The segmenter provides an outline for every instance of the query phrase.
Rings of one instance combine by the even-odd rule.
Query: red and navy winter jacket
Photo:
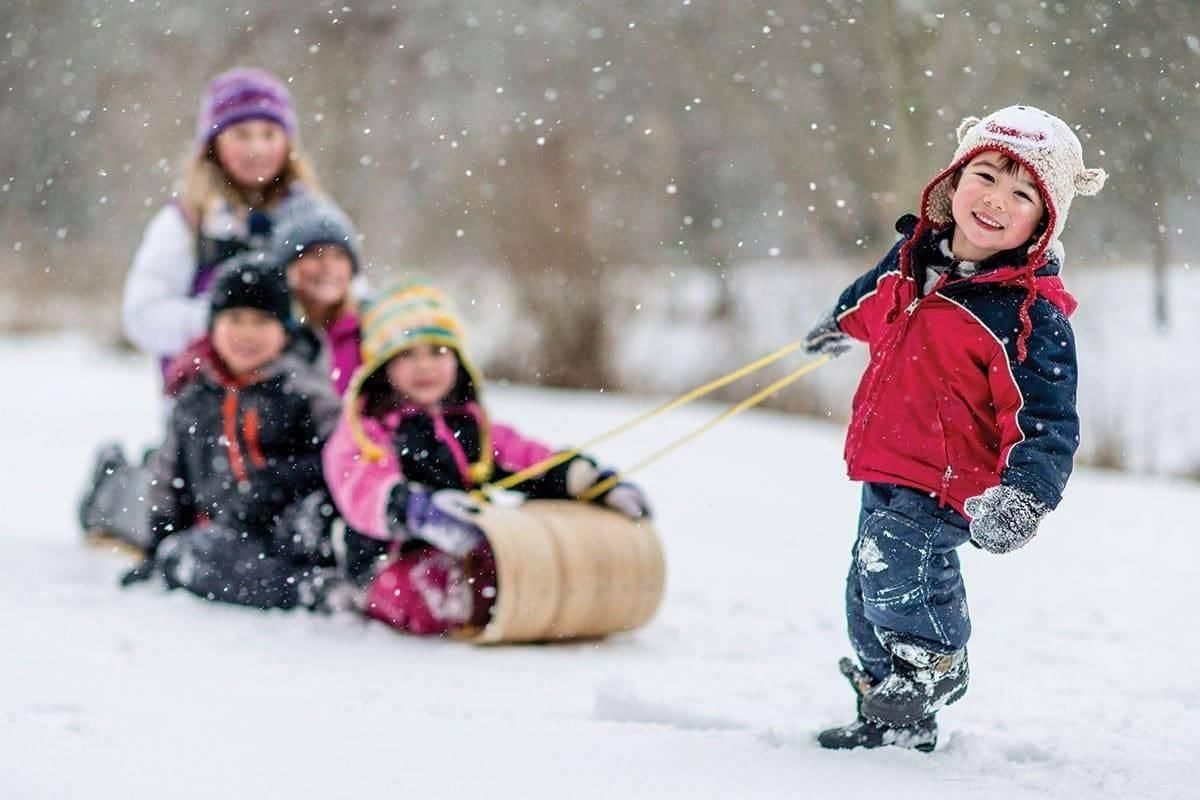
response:
[[[1074,337],[1068,318],[1077,305],[1058,276],[1060,266],[1057,256],[1049,253],[1042,264],[984,264],[974,277],[956,279],[943,276],[927,295],[920,294],[926,272],[921,254],[929,251],[929,243],[915,239],[938,236],[935,232],[915,233],[916,217],[906,216],[896,226],[904,236],[875,268],[857,279],[840,297],[834,314],[843,332],[870,345],[870,361],[856,392],[844,451],[849,475],[853,480],[899,484],[927,491],[961,512],[965,500],[1000,482],[1022,489],[1052,508],[1058,504],[1071,471],[1079,433],[1076,399],[1077,366]]]

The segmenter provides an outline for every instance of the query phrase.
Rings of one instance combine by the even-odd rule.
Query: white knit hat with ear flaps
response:
[[[1076,194],[1095,195],[1104,185],[1107,175],[1103,169],[1084,167],[1081,143],[1069,126],[1058,117],[1031,106],[1016,105],[999,110],[983,118],[967,117],[957,129],[958,147],[951,163],[928,184],[922,196],[921,217],[938,230],[953,222],[950,189],[954,173],[981,152],[999,151],[1026,167],[1037,183],[1049,217],[1046,231],[1029,249],[1030,261],[1038,261],[1057,241],[1065,226],[1071,201]]]

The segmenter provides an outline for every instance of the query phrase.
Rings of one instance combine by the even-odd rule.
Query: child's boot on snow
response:
[[[101,490],[109,478],[128,464],[120,445],[113,441],[100,447],[96,454],[93,468],[88,485],[78,507],[78,516],[82,531],[86,534],[102,532],[106,526],[106,515],[100,505]]]
[[[313,574],[297,581],[297,597],[301,606],[317,613],[331,614],[354,610],[360,608],[362,591],[350,581],[329,571],[323,571],[316,569]]]
[[[824,749],[853,749],[858,748],[871,749],[888,746],[893,746],[925,752],[933,752],[937,742],[937,725],[934,715],[909,726],[894,727],[865,718],[860,714],[856,721],[847,725],[822,731],[818,736],[818,742]]]
[[[894,746],[926,752],[934,751],[937,740],[937,724],[933,714],[911,726],[893,727],[864,717],[861,710],[863,698],[877,683],[870,674],[861,669],[850,658],[841,658],[839,662],[839,669],[849,681],[856,694],[857,720],[847,725],[828,729],[818,733],[818,743],[825,749],[851,749],[860,748],[871,749],[886,746]]]
[[[896,727],[912,726],[932,715],[943,707],[960,699],[966,692],[969,674],[966,650],[962,649],[949,654],[938,653],[906,642],[896,641],[888,645],[892,653],[893,672],[863,696],[861,712],[866,718]]]

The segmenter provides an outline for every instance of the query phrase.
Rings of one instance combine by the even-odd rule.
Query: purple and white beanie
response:
[[[294,139],[297,129],[297,120],[291,96],[284,84],[268,72],[253,68],[236,68],[215,76],[204,89],[197,120],[196,138],[197,150],[204,150],[221,131],[234,124],[250,119],[265,119],[279,124],[289,139]]]

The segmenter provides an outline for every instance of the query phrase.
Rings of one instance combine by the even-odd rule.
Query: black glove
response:
[[[1010,552],[1027,544],[1033,537],[1041,520],[1047,512],[1046,504],[1024,491],[1008,485],[1000,484],[986,490],[980,495],[968,499],[964,505],[965,512],[971,517],[970,526],[971,541],[989,552],[1000,554]]]
[[[804,351],[810,355],[828,355],[832,357],[838,357],[850,349],[849,337],[840,329],[832,312],[827,312],[806,335],[803,342]]]
[[[146,556],[141,562],[124,573],[119,580],[119,584],[123,589],[151,579],[156,574],[156,565],[153,556]]]

